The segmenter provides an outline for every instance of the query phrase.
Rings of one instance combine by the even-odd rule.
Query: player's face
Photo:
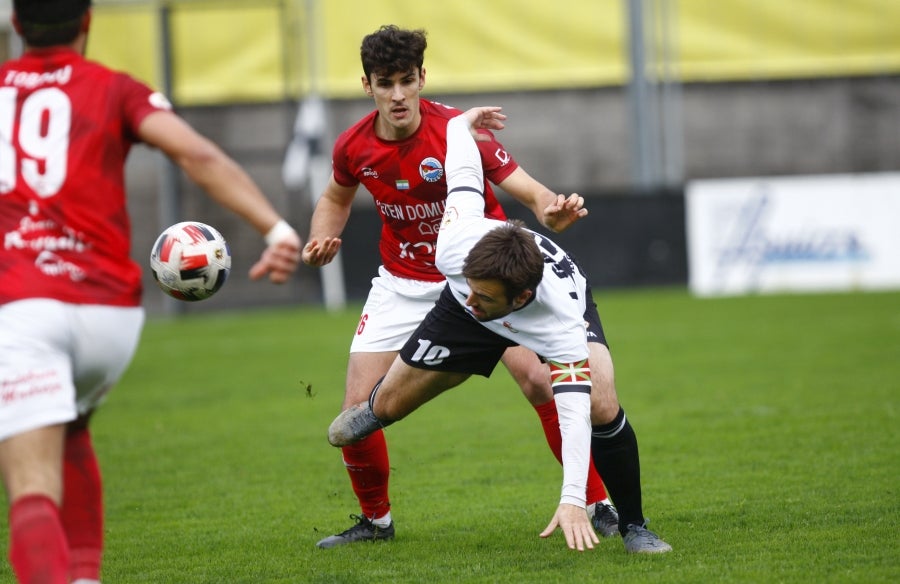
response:
[[[501,281],[492,279],[479,279],[467,278],[470,291],[465,304],[476,319],[483,322],[500,318],[523,306],[532,295],[532,291],[528,289],[510,303],[507,299],[506,290],[504,285]]]
[[[378,111],[376,122],[376,133],[381,139],[396,140],[406,138],[417,130],[421,120],[419,105],[419,94],[425,83],[424,68],[421,72],[416,68],[406,72],[398,72],[384,77],[372,72],[369,79],[363,78],[363,85],[367,94],[373,97]]]

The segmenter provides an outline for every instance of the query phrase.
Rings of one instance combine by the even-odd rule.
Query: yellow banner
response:
[[[384,24],[427,29],[429,42],[425,60],[429,94],[601,87],[626,83],[628,71],[626,0],[391,0],[185,0],[131,1],[97,0],[88,55],[161,88],[164,82],[162,9],[170,10],[172,100],[182,105],[274,101],[297,98],[314,90],[332,98],[361,97],[359,47],[362,37]],[[683,82],[894,74],[900,72],[900,0],[644,0],[646,5],[671,16],[672,73]],[[651,12],[646,23],[649,32],[661,29]],[[650,56],[657,46],[648,31]]]
[[[679,0],[678,5],[678,64],[681,80],[692,81],[843,76],[900,73],[900,0]]]
[[[255,0],[238,5],[225,4],[220,7],[200,4],[195,7],[188,4],[173,14],[172,24],[173,60],[173,97],[176,103],[202,102],[213,103],[221,100],[221,96],[227,95],[229,102],[273,101],[288,97],[285,70],[285,50],[279,3]]]
[[[155,4],[142,4],[138,5],[98,6],[94,9],[87,45],[87,57],[95,59],[112,68],[125,71],[137,78],[157,88],[162,88],[163,77],[161,36],[159,24],[160,20]]]
[[[362,38],[385,24],[395,24],[405,28],[426,29],[429,42],[425,62],[429,92],[447,93],[581,87],[621,84],[625,79],[627,58],[624,43],[624,22],[621,1],[574,0],[447,0],[439,3],[420,1],[368,1],[364,11],[356,0],[329,0],[323,3],[325,42],[324,90],[328,95],[361,96],[359,48]]]

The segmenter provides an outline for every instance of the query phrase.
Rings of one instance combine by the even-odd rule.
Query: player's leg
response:
[[[364,444],[367,448],[373,443],[372,436],[379,438],[377,445],[384,445],[383,427],[404,417],[441,392],[462,382],[469,375],[433,372],[414,369],[397,358],[383,380],[373,385],[377,392],[359,403],[346,407],[329,427],[329,439],[332,444],[341,446],[345,454],[345,460],[361,504],[368,493],[361,493],[358,487],[368,468],[353,468],[347,460],[347,452],[357,452],[359,444]],[[319,541],[317,547],[328,548],[359,541],[374,541],[394,538],[395,530],[388,510],[386,521],[379,522],[380,517],[363,515],[355,517],[358,523],[347,530]],[[385,471],[384,478],[384,496],[386,497],[387,475]]]
[[[384,527],[390,524],[390,504],[388,490],[390,470],[388,450],[383,432],[379,430],[362,440],[342,448],[343,461],[349,476],[353,490],[359,502],[362,515],[372,520],[380,520]],[[360,353],[351,353],[348,364],[346,391],[342,411],[355,404],[367,401],[372,389],[387,371],[396,356],[396,352]]]
[[[627,551],[634,553],[661,553],[671,551],[671,547],[652,532],[646,529],[646,520],[643,514],[639,455],[637,439],[633,429],[618,401],[615,388],[613,363],[608,347],[598,342],[589,342],[592,386],[592,456],[597,469],[602,476],[619,513],[619,528]]]
[[[342,532],[324,538],[317,542],[317,547],[325,549],[361,541],[376,541],[393,539],[395,531],[390,511],[389,486],[390,467],[387,445],[383,431],[379,429],[363,439],[342,447],[342,459],[361,510],[360,515],[350,514],[355,524]],[[345,395],[342,407],[342,412],[356,404],[367,400],[373,388],[386,372],[396,356],[396,352],[351,352],[348,363]]]
[[[597,470],[602,478],[619,514],[619,531],[622,535],[626,551],[637,553],[658,553],[671,551],[671,547],[655,534],[646,529],[646,521],[643,514],[638,444],[634,430],[620,405],[616,391],[614,365],[595,301],[589,284],[586,288],[586,309],[584,314],[588,343],[592,386],[591,391],[592,457]]]
[[[401,420],[420,407],[445,391],[457,386],[466,380],[471,374],[421,369],[411,366],[397,358],[370,401],[372,410],[377,418],[387,423],[391,423]]]
[[[402,419],[444,391],[458,385],[468,378],[471,374],[428,370],[413,367],[398,358],[385,376],[373,389],[368,400],[346,408],[330,425],[328,435],[329,441],[332,445],[342,447],[357,442],[397,421]]]
[[[71,424],[66,433],[63,466],[63,504],[61,510],[61,519],[66,533],[70,551],[70,576],[73,581],[99,582],[103,544],[104,513],[102,491],[102,482],[99,465],[86,422]]]
[[[87,305],[67,307],[72,333],[72,363],[79,418],[67,425],[63,463],[63,491],[61,518],[70,548],[70,576],[73,582],[99,582],[104,539],[103,485],[99,464],[88,427],[91,415],[118,381],[130,364],[137,348],[144,320],[144,309],[106,306]]]
[[[59,512],[62,495],[62,463],[65,424],[77,417],[69,348],[70,330],[64,304],[47,300],[27,300],[0,305],[0,384],[4,389],[4,399],[0,401],[0,473],[6,490],[9,507],[9,558],[20,581],[33,581],[43,576],[49,582],[65,582],[68,569],[69,551]]]
[[[69,551],[59,512],[62,488],[61,463],[63,452],[64,425],[55,424],[16,434],[0,442],[0,471],[6,488],[9,505],[9,560],[20,582],[34,582],[64,583],[68,581]]]
[[[70,549],[70,576],[74,582],[99,582],[104,539],[103,485],[99,464],[88,427],[90,417],[129,366],[137,348],[144,320],[144,309],[89,305],[69,307],[73,341],[73,377],[75,383],[79,418],[67,426],[63,464],[63,497],[61,516]]]
[[[374,386],[387,372],[399,349],[428,312],[441,290],[442,283],[426,283],[394,277],[381,268],[373,283],[362,312],[351,346],[342,411],[356,404],[367,400]],[[389,495],[390,463],[384,432],[377,430],[364,439],[342,448],[342,459],[360,507],[361,515],[351,514],[355,524],[343,532],[320,540],[316,545],[322,549],[359,541],[371,541],[393,538],[394,530]]]
[[[562,464],[562,440],[559,427],[559,419],[549,380],[549,369],[531,350],[520,346],[508,348],[503,356],[502,362],[521,389],[523,394],[538,414],[548,445],[558,461]],[[588,477],[586,497],[588,512],[595,530],[605,537],[618,535],[618,516],[608,497],[602,481],[591,459]]]
[[[379,427],[404,416],[443,391],[459,383],[471,374],[489,375],[510,342],[498,336],[485,335],[480,324],[473,320],[459,305],[448,290],[444,289],[421,323],[409,336],[400,351],[401,359],[395,360],[371,400],[375,408],[373,412],[368,400],[345,410],[333,421],[329,431],[329,440],[334,444],[345,444],[343,440],[335,440],[334,436],[349,436],[351,442],[360,427],[364,430],[359,435],[372,432],[380,433]],[[331,547],[356,541],[393,538],[394,532],[392,523],[380,533],[373,521],[357,516],[358,524],[342,533],[319,542],[319,547]],[[363,424],[359,425],[357,416],[362,416]]]

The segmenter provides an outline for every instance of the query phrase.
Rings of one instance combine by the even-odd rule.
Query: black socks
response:
[[[641,492],[639,452],[636,436],[625,415],[624,410],[620,408],[612,423],[592,427],[591,451],[594,464],[606,487],[620,517],[620,532],[624,534],[626,526],[630,524],[642,525],[644,521]]]

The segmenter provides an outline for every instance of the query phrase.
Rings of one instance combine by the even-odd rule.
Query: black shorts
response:
[[[454,297],[449,286],[445,286],[435,305],[400,350],[400,357],[407,364],[415,368],[471,374],[489,377],[507,348],[518,344],[489,330],[465,310]],[[587,305],[584,316],[587,326],[588,341],[607,344],[597,309],[588,284],[586,288]]]
[[[404,362],[415,368],[473,374],[489,377],[507,348],[518,344],[487,329],[458,303],[449,287],[445,286],[437,302],[400,350],[400,356]]]
[[[593,298],[589,282],[586,286],[586,309],[584,315],[585,321],[587,324],[587,338],[588,342],[598,342],[608,347],[608,345],[599,315],[596,303]]]

